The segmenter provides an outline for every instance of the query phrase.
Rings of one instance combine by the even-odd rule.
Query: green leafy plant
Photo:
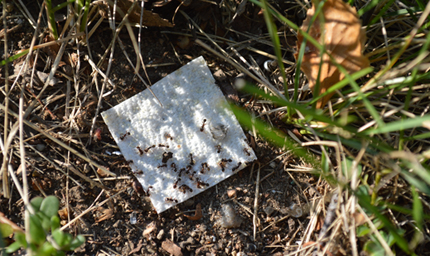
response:
[[[10,245],[6,248],[6,253],[12,253],[21,248],[32,251],[34,255],[42,256],[61,255],[65,255],[65,251],[75,250],[85,242],[85,238],[81,235],[76,236],[75,238],[70,234],[63,232],[60,228],[60,220],[58,215],[59,205],[59,200],[54,196],[49,196],[45,198],[37,197],[31,200],[31,205],[34,210],[34,214],[30,214],[30,223],[29,238],[22,232],[15,232],[14,236],[15,242]],[[8,234],[12,234],[10,228],[8,233]]]

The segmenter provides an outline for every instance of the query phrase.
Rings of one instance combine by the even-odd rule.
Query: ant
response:
[[[167,140],[168,139],[173,140],[173,138],[169,133],[165,133],[164,136]]]
[[[184,173],[189,174],[189,172],[192,168],[189,164],[186,168],[186,172]]]
[[[151,196],[150,189],[154,188],[152,186],[148,186],[148,188],[146,192],[147,196]]]
[[[164,147],[169,148],[169,145],[159,144],[158,143],[158,147]]]
[[[232,168],[232,172],[234,172],[240,167],[242,163],[240,162],[238,162],[238,165],[236,167]]]
[[[128,165],[133,164],[133,160],[127,160],[126,163]]]
[[[143,171],[142,170],[138,170],[134,173],[139,175],[143,174]]]
[[[195,163],[195,161],[194,161],[192,153],[189,154],[190,160],[190,165],[194,165]]]
[[[220,153],[221,151],[221,146],[220,145],[216,145],[215,148],[217,149],[217,153]]]
[[[140,156],[144,154],[144,151],[140,148],[142,147],[138,146],[136,147],[139,152],[139,154]]]
[[[196,172],[195,170],[190,176],[189,174],[189,179],[193,181],[194,181],[194,176]],[[197,177],[197,179],[198,179],[198,178]]]
[[[188,186],[188,185],[184,184],[182,185],[178,188],[180,192],[184,193],[184,195],[187,191],[192,192],[194,191]]]
[[[202,167],[200,173],[204,174],[205,170],[211,171],[210,170],[210,169],[207,163],[202,163],[201,165]]]
[[[130,135],[130,132],[126,132],[126,133],[120,136],[120,140],[124,140],[127,135]]]
[[[227,162],[232,162],[232,160],[230,159],[226,159],[222,158],[220,162],[218,162],[218,164],[221,168],[223,173],[225,170],[225,168],[227,164]]]
[[[197,184],[197,188],[202,189],[209,186],[209,184],[202,181],[198,178],[196,180]]]
[[[175,173],[177,171],[175,163],[172,163],[171,166],[173,169]]]
[[[178,182],[182,181],[181,180],[181,178],[178,178],[173,185],[173,188],[176,189],[177,187]]]
[[[163,164],[158,166],[156,167],[158,168],[167,167],[167,164]]]
[[[246,147],[245,149],[244,147],[243,151],[244,151],[246,155],[251,156],[251,155]]]
[[[163,157],[162,161],[163,163],[167,163],[167,161],[173,157],[173,153],[171,152],[165,152],[163,153]]]
[[[185,168],[181,168],[179,171],[179,173],[178,177],[181,177],[183,171],[185,171]]]
[[[150,149],[155,147],[155,145],[153,145],[149,147],[144,150],[145,154],[146,152],[147,154]]]
[[[207,120],[205,118],[203,121],[202,127],[201,125],[200,131],[203,132],[204,131],[204,127],[205,125]]]
[[[167,202],[179,203],[178,202],[178,200],[174,198],[167,197],[165,200]]]

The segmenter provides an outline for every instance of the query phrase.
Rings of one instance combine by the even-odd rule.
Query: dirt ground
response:
[[[302,241],[309,221],[309,205],[314,199],[322,198],[328,186],[316,176],[291,170],[311,168],[284,150],[272,147],[268,143],[246,131],[250,146],[255,150],[258,161],[227,180],[189,200],[161,214],[154,211],[148,198],[139,186],[123,157],[112,153],[119,150],[101,117],[97,116],[94,130],[99,129],[101,138],[90,137],[91,123],[96,113],[102,78],[98,76],[97,83],[93,83],[92,69],[85,57],[90,52],[95,64],[101,59],[112,39],[112,31],[105,20],[87,43],[78,45],[71,41],[66,47],[62,65],[56,75],[57,83],[47,88],[40,97],[40,101],[26,119],[76,150],[116,174],[116,179],[97,172],[97,168],[34,130],[26,127],[26,163],[30,188],[30,197],[54,195],[61,199],[61,216],[64,224],[85,213],[65,230],[74,235],[83,234],[86,238],[86,243],[70,255],[173,255],[188,255],[281,255],[293,252]],[[239,93],[232,86],[241,72],[193,42],[197,37],[213,46],[193,23],[189,22],[180,11],[185,12],[206,34],[214,36],[218,44],[230,54],[234,54],[228,46],[235,42],[234,48],[249,61],[255,61],[269,79],[279,84],[279,74],[265,70],[262,64],[270,58],[249,49],[254,49],[273,54],[260,8],[248,3],[242,13],[233,18],[240,4],[232,1],[193,1],[186,5],[178,1],[156,2],[145,2],[145,7],[171,22],[174,16],[174,27],[150,27],[142,29],[141,50],[147,74],[140,72],[141,76],[154,83],[198,56],[204,56],[219,85],[227,98],[257,115],[274,107],[270,104],[256,101],[249,95]],[[144,90],[145,86],[134,73],[118,43],[112,61],[112,69],[109,77],[115,86],[108,85],[104,92],[112,92],[103,99],[99,113]],[[8,28],[20,24],[19,28],[7,34],[10,54],[29,48],[34,30],[15,5],[7,19]],[[24,204],[12,182],[10,200],[0,195],[0,212],[23,228]],[[53,60],[51,49],[40,50],[34,65],[38,71],[49,74]],[[289,10],[286,14],[298,23],[305,18],[297,3],[283,3],[279,10]],[[118,35],[134,64],[136,55],[128,32],[124,27]],[[293,61],[294,36],[286,29],[282,42],[287,49],[285,59]],[[284,124],[278,114],[262,115],[262,119],[285,131],[295,129]],[[34,101],[41,90],[41,85],[35,84],[25,90],[25,109]],[[79,51],[81,64],[79,77],[70,71],[69,56],[76,59]],[[41,1],[23,1],[34,18],[38,17]],[[21,80],[19,84],[11,89],[11,101],[17,102],[25,81]],[[197,205],[201,205],[202,217],[194,221],[183,214],[194,216]],[[20,161],[18,154],[12,154],[11,166],[19,171]],[[9,66],[9,75],[16,74],[16,69],[24,59],[19,59]],[[81,172],[93,182],[86,181],[72,171]],[[5,68],[1,67],[1,84],[4,84]],[[321,225],[312,234],[311,240],[317,238]],[[107,71],[107,58],[101,66],[101,71]],[[17,113],[17,106],[12,102],[9,107]],[[46,20],[42,20],[41,28],[46,28]],[[134,35],[138,37],[138,28],[133,28]],[[18,151],[18,137],[13,142]],[[226,227],[232,220],[235,227]],[[4,57],[3,43],[0,54]],[[37,41],[46,37],[45,32]],[[254,221],[254,205],[257,213]],[[4,116],[1,122],[3,132]],[[256,195],[258,175],[258,195]]]

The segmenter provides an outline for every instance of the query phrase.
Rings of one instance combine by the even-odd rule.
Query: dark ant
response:
[[[132,186],[133,188],[136,192],[137,193],[140,195],[146,195],[146,193],[143,188],[141,184],[141,183],[136,180],[134,182],[133,180]]]
[[[218,164],[221,168],[222,170],[223,173],[225,170],[225,168],[227,164],[227,162],[232,162],[232,160],[230,159],[221,159],[220,163],[219,161]]]
[[[173,138],[169,133],[165,133],[164,136],[167,140],[168,139],[173,140]]]
[[[220,145],[216,145],[215,148],[217,149],[217,153],[220,153],[221,151],[221,146]]]
[[[189,179],[193,181],[194,181],[194,176],[196,172],[195,170],[190,176],[189,174]]]
[[[178,202],[178,200],[174,198],[167,197],[165,200],[167,202],[179,203]]]
[[[150,149],[155,147],[155,145],[153,145],[149,147],[144,150],[145,154],[146,152],[147,154]]]
[[[133,160],[127,160],[126,163],[128,165],[133,164]]]
[[[176,189],[177,187],[178,182],[182,181],[181,180],[181,178],[178,178],[173,185],[173,188]]]
[[[152,195],[150,193],[150,189],[154,188],[152,186],[148,186],[148,188],[146,192],[147,196],[148,196]]]
[[[169,145],[159,144],[158,143],[158,147],[164,147],[169,148]]]
[[[124,140],[127,135],[130,135],[130,132],[126,132],[126,133],[120,136],[120,140]]]
[[[195,161],[194,161],[192,153],[189,154],[190,160],[190,165],[194,165],[195,163]]]
[[[142,147],[138,146],[136,147],[139,152],[139,154],[140,156],[144,154],[144,151],[140,148]]]
[[[179,171],[178,177],[181,177],[183,171],[185,171],[185,168],[181,168]]]
[[[238,165],[236,167],[232,168],[232,172],[234,172],[240,167],[242,163],[240,162],[238,162]]]
[[[184,173],[189,174],[189,172],[192,168],[189,164],[186,168],[186,172]]]
[[[246,155],[251,156],[251,155],[246,147],[245,149],[244,147],[243,151],[244,151]]]
[[[179,191],[185,194],[187,191],[192,192],[194,191],[188,186],[189,185],[184,184],[182,185],[178,188]]]
[[[142,170],[138,170],[134,173],[139,175],[143,174],[143,171]]]
[[[171,152],[165,152],[163,153],[163,157],[162,161],[163,163],[167,163],[167,161],[173,157],[173,153]]]
[[[158,168],[167,167],[167,164],[163,164],[158,166],[156,167]]]
[[[203,132],[204,131],[204,127],[205,125],[207,120],[205,118],[203,121],[202,127],[201,125],[200,131]]]
[[[175,173],[177,171],[175,163],[172,163],[171,166],[173,169]]]
[[[209,186],[209,184],[202,181],[198,178],[196,180],[197,184],[197,188],[202,189]]]
[[[202,163],[201,165],[202,167],[200,172],[203,174],[204,174],[205,170],[210,171],[210,169],[207,163]]]

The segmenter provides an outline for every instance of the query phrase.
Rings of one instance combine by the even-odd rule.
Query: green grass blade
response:
[[[80,27],[80,31],[83,32],[85,31],[85,28],[87,23],[88,15],[90,7],[90,4],[91,0],[84,0],[85,2],[85,7],[84,14],[80,22],[81,22]]]
[[[389,123],[388,123],[383,127],[375,128],[371,128],[366,130],[362,132],[363,135],[367,135],[372,136],[378,134],[393,132],[395,132],[407,129],[421,127],[423,126],[424,122],[430,122],[430,114],[419,117],[396,121]]]
[[[413,203],[412,210],[413,208],[412,215],[414,220],[417,227],[420,231],[420,233],[423,229],[424,218],[423,207],[421,200],[419,197],[418,192],[414,189],[416,188],[412,187],[411,190],[413,198]]]
[[[46,6],[49,23],[52,35],[55,41],[56,40],[58,39],[58,34],[55,19],[55,14],[53,10],[52,4],[52,0],[46,0]]]
[[[75,0],[68,0],[68,1],[57,5],[57,6],[52,9],[52,13],[53,11],[54,13],[64,8],[69,4],[71,4],[75,2]]]
[[[285,71],[284,64],[282,60],[282,56],[280,40],[278,35],[276,26],[270,13],[266,11],[263,12],[265,21],[271,40],[274,45],[273,46],[274,51],[277,58],[277,62],[282,76],[283,78],[283,83],[285,96],[288,100],[288,88],[286,76]],[[261,2],[264,10],[269,10],[266,0],[262,0]]]
[[[231,103],[230,107],[239,122],[246,127],[250,129],[254,126],[260,135],[273,144],[281,148],[284,147],[288,150],[291,150],[295,155],[303,158],[307,162],[317,167],[321,164],[310,154],[304,149],[300,147],[293,141],[288,137],[281,131],[269,126],[262,121],[256,118],[252,118],[249,113],[237,106]]]
[[[12,62],[17,59],[27,54],[28,54],[29,50],[28,48],[27,50],[25,50],[19,53],[9,57],[7,59],[0,61],[0,66],[3,66],[7,64],[8,63]]]

